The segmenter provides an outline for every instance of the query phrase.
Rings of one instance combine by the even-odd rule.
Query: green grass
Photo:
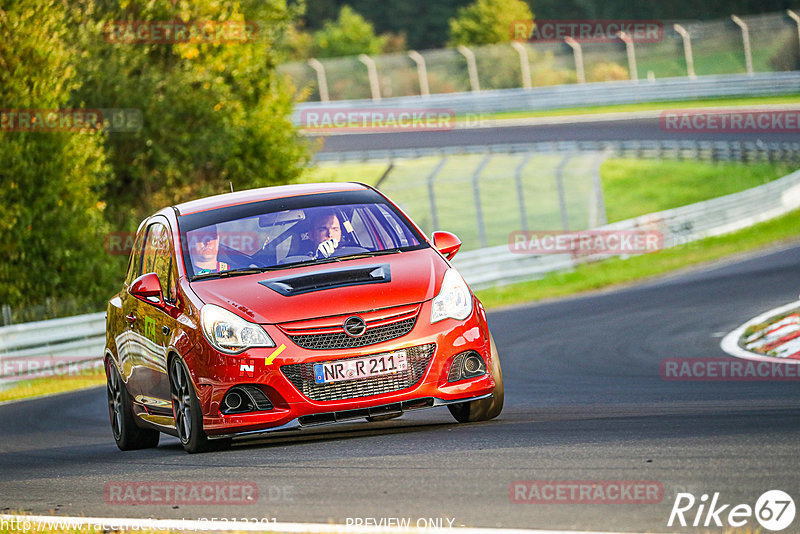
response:
[[[730,162],[720,163],[662,160],[608,159],[600,167],[608,221],[613,222],[655,212],[678,207],[745,190],[768,182],[792,172],[796,168],[788,164],[753,163],[749,164]]]
[[[49,377],[20,382],[7,389],[0,390],[0,402],[19,399],[71,391],[104,385],[106,380],[104,372],[101,370],[98,372],[83,374],[77,376]]]
[[[565,296],[643,280],[676,270],[720,259],[733,254],[755,250],[780,242],[796,242],[800,237],[800,209],[780,217],[727,235],[708,238],[699,241],[653,253],[621,259],[617,257],[594,263],[580,265],[574,271],[548,274],[542,279],[476,291],[477,295],[488,309]]]

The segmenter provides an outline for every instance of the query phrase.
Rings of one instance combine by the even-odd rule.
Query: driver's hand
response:
[[[338,245],[338,241],[332,238],[325,241],[321,242],[318,246],[316,251],[315,258],[319,258],[322,257],[326,258],[332,255],[334,251]]]

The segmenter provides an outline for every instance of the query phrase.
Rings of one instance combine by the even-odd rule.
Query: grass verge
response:
[[[106,378],[102,369],[97,372],[75,376],[61,376],[37,378],[38,379],[23,381],[17,383],[7,389],[0,390],[0,402],[40,396],[76,390],[104,385]]]
[[[487,308],[496,308],[586,292],[643,280],[676,270],[716,260],[738,253],[756,250],[776,243],[796,241],[800,236],[800,209],[788,214],[727,235],[708,238],[684,245],[640,256],[634,256],[624,259],[616,257],[595,263],[579,265],[574,271],[549,274],[538,280],[475,291],[477,295]]]

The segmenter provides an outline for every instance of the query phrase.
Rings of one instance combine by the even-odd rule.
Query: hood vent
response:
[[[327,270],[260,281],[260,284],[284,296],[291,296],[328,289],[358,285],[382,283],[387,283],[391,281],[390,264],[379,264],[364,266],[339,268]]]

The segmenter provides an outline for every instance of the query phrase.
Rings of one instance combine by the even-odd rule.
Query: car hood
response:
[[[192,289],[204,303],[218,305],[235,312],[252,322],[263,324],[275,324],[312,318],[353,313],[421,302],[434,298],[448,264],[430,247],[418,250],[366,258],[355,259],[257,274],[191,282]]]

